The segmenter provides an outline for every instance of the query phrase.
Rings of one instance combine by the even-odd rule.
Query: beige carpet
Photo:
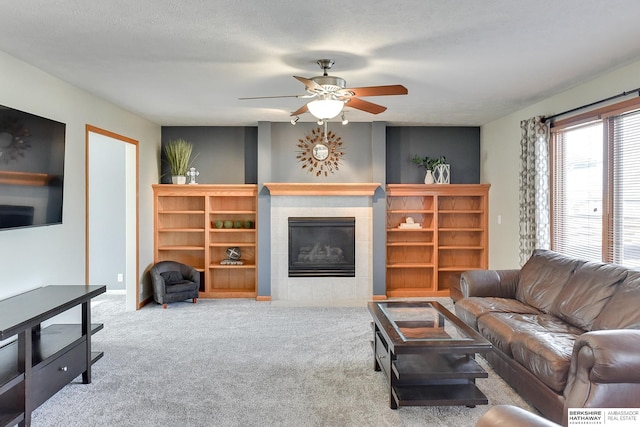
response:
[[[390,410],[386,381],[382,373],[373,371],[371,318],[366,308],[304,308],[278,307],[269,303],[249,300],[200,300],[195,305],[187,302],[170,304],[167,310],[152,304],[136,312],[124,312],[124,295],[104,295],[94,299],[93,322],[104,322],[105,328],[93,336],[94,350],[105,351],[105,356],[93,366],[93,384],[83,386],[79,378],[58,393],[33,413],[33,427],[72,426],[444,426],[458,427],[471,426],[490,407],[403,407],[397,410]],[[489,371],[489,379],[480,379],[476,382],[488,397],[490,404],[512,404],[532,409],[493,372]]]

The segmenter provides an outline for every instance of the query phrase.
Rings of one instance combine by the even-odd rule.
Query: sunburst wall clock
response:
[[[328,176],[329,173],[333,173],[339,169],[344,152],[343,141],[333,131],[327,131],[326,125],[324,131],[321,128],[313,129],[306,135],[304,139],[299,139],[297,144],[298,150],[297,158],[302,164],[302,169],[306,169],[308,173],[313,173],[317,176]]]

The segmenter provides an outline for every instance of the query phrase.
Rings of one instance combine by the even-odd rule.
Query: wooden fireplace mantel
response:
[[[48,185],[54,175],[52,175],[41,173],[31,173],[8,171],[0,171],[0,184],[15,185],[42,186]]]
[[[268,188],[271,196],[373,196],[377,188],[382,185],[379,183],[264,183],[264,186]]]

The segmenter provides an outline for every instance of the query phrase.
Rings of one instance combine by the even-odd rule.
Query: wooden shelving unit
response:
[[[178,261],[192,266],[202,272],[200,298],[253,298],[257,296],[257,274],[256,270],[257,248],[257,186],[250,184],[226,185],[181,185],[159,184],[153,186],[155,219],[154,234],[154,262],[165,260]],[[230,247],[238,247],[241,251],[241,265],[226,265],[220,263],[226,258],[226,250]]]
[[[388,297],[421,297],[448,296],[450,284],[458,278],[464,270],[486,269],[488,265],[488,184],[463,185],[459,184],[429,185],[419,184],[390,184],[386,186],[387,196],[387,249],[386,288]],[[411,216],[416,223],[422,224],[420,229],[406,229],[398,226]]]

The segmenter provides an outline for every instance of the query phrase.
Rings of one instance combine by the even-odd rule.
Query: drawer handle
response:
[[[59,371],[65,372],[69,371],[68,370],[67,366],[63,366],[59,368]]]

